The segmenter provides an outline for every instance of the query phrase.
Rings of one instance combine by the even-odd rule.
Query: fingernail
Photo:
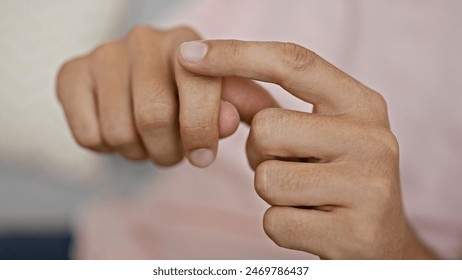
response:
[[[191,41],[189,42],[185,42],[181,44],[180,48],[180,52],[183,59],[188,62],[192,63],[196,63],[198,62],[205,57],[206,54],[208,49],[206,44],[196,41]]]
[[[210,165],[214,160],[214,155],[211,149],[198,149],[191,152],[190,157],[191,161],[195,166],[200,167],[206,167]]]

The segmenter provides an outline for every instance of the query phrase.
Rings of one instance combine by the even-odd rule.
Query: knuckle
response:
[[[201,36],[199,36],[197,31],[190,27],[185,25],[181,25],[172,29],[168,32],[169,36],[170,36],[174,38],[181,38],[184,40],[191,40],[199,38]]]
[[[62,65],[58,72],[56,80],[57,85],[56,86],[56,91],[55,93],[57,98],[59,102],[63,103],[66,96],[67,90],[63,90],[63,88],[67,83],[68,79],[73,76],[73,70],[70,62],[66,62],[66,63]]]
[[[139,25],[132,28],[132,29],[128,34],[126,38],[130,50],[132,50],[135,57],[142,55],[144,59],[148,58],[153,55],[159,51],[159,47],[164,43],[165,32],[151,27],[146,25]]]
[[[78,75],[80,75],[82,71],[85,71],[86,58],[82,57],[77,57],[63,63],[58,71],[57,76],[57,89],[56,93],[58,98],[61,102],[63,98],[68,91],[62,89]]]
[[[92,59],[94,63],[105,63],[112,60],[120,58],[123,51],[123,46],[121,42],[119,41],[110,41],[102,44],[95,48],[90,55],[91,55]]]
[[[75,134],[75,139],[78,144],[83,147],[93,149],[102,146],[103,143],[101,138],[98,134],[94,133],[82,132],[80,132]]]
[[[163,40],[163,44],[162,46],[165,51],[171,56],[175,54],[175,52],[180,44],[187,41],[197,40],[201,38],[199,34],[192,28],[188,26],[182,25],[183,26],[178,26],[166,32],[166,40]]]
[[[265,232],[268,236],[268,237],[274,241],[275,241],[277,235],[275,229],[276,229],[277,219],[277,210],[279,210],[275,207],[271,207],[265,211],[263,218],[263,227]]]
[[[158,30],[151,27],[147,25],[138,25],[133,27],[130,31],[127,36],[128,40],[131,41],[138,42],[146,40],[147,37],[154,35],[160,34],[162,32]]]
[[[262,134],[265,134],[268,129],[271,125],[272,120],[276,110],[278,110],[274,108],[268,108],[260,111],[253,117],[251,125],[251,131],[254,132],[255,136],[258,136]]]
[[[185,138],[206,139],[211,137],[209,136],[218,133],[218,127],[212,119],[207,119],[203,120],[196,120],[180,121],[180,129],[182,137]]]
[[[135,120],[138,131],[143,134],[143,133],[160,128],[166,127],[174,124],[175,120],[176,120],[175,116],[176,112],[172,106],[165,104],[157,102],[148,106],[144,105],[139,107],[136,111],[135,116]]]
[[[366,91],[368,97],[364,100],[365,102],[364,107],[369,109],[370,113],[377,117],[374,119],[376,119],[382,123],[388,124],[388,106],[385,98],[379,93],[373,90],[367,88]]]
[[[133,152],[131,151],[123,153],[122,152],[122,156],[129,160],[136,161],[141,161],[146,159],[147,158],[146,155],[140,152],[136,151]]]
[[[316,55],[315,53],[297,44],[289,42],[279,43],[279,48],[282,55],[283,61],[284,66],[288,69],[297,71],[299,70],[303,70],[312,63]]]
[[[398,158],[399,156],[399,145],[397,139],[394,134],[389,131],[388,130],[385,137],[383,137],[383,145],[385,148],[386,153],[394,158]]]
[[[373,137],[377,147],[379,156],[382,158],[391,159],[398,159],[399,155],[399,145],[397,139],[393,133],[387,128],[381,128],[379,129],[378,129]]]
[[[73,76],[77,70],[78,72],[79,70],[79,65],[81,62],[82,58],[75,58],[70,60],[69,60],[62,64],[59,70],[58,71],[58,80],[60,80],[69,76]]]
[[[153,162],[157,165],[163,167],[169,167],[177,164],[181,162],[183,159],[184,158],[182,154],[178,153],[176,154],[172,154],[167,157],[163,157],[159,158],[160,157],[151,156]]]
[[[137,140],[136,136],[133,132],[129,130],[113,129],[107,129],[102,131],[105,137],[105,139],[109,146],[114,147],[123,147],[136,144]]]
[[[269,174],[271,174],[272,166],[272,161],[265,161],[258,165],[258,166],[255,171],[254,183],[255,189],[258,195],[267,202],[272,205],[273,205],[272,200],[272,195],[268,178]]]
[[[280,208],[276,206],[277,207],[271,207],[264,213],[263,222],[263,227],[266,234],[277,246],[282,247],[287,247],[288,245],[286,239],[284,238],[284,234],[280,234],[279,230],[278,229],[282,226],[280,225],[281,221],[281,215]]]
[[[363,151],[367,149],[367,153],[362,153],[370,158],[374,158],[381,161],[383,165],[385,159],[387,163],[391,163],[397,161],[399,158],[399,145],[397,139],[388,127],[382,126],[378,126],[374,124],[361,124],[357,126],[356,133],[356,137],[351,139],[360,139],[356,143],[358,149]]]
[[[271,134],[271,130],[278,124],[274,123],[279,120],[275,117],[280,110],[276,108],[268,108],[260,111],[253,117],[250,129],[250,136],[251,138],[258,148],[258,149],[262,154],[266,154],[270,153],[269,149],[271,142],[273,138],[268,136],[272,135]]]
[[[374,91],[374,95],[373,93],[374,99],[374,104],[376,105],[377,109],[380,109],[380,112],[385,113],[387,113],[388,108],[386,100],[382,95]]]

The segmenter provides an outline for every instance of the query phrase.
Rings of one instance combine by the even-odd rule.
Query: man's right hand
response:
[[[141,160],[149,158],[159,165],[168,166],[178,163],[185,155],[196,167],[205,167],[212,163],[217,153],[218,139],[233,134],[237,128],[240,119],[249,123],[254,114],[264,108],[277,106],[275,102],[265,90],[250,80],[239,78],[227,78],[202,76],[188,72],[177,62],[177,49],[183,42],[200,39],[196,32],[188,28],[182,27],[166,31],[157,30],[147,26],[137,26],[125,38],[103,44],[87,55],[75,58],[65,63],[59,72],[57,80],[57,95],[63,106],[70,127],[74,137],[81,146],[99,152],[117,152],[130,160]]]

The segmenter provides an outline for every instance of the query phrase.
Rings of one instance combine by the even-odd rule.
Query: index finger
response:
[[[359,115],[377,115],[377,110],[381,111],[386,108],[376,108],[369,104],[381,104],[382,99],[380,95],[360,83],[317,55],[313,52],[301,46],[292,43],[270,42],[252,42],[233,40],[209,40],[207,41],[195,41],[183,43],[178,54],[178,61],[188,70],[197,74],[213,76],[235,76],[279,84],[285,89],[295,96],[314,105],[315,111],[322,114],[338,114],[349,113]],[[201,50],[195,54],[190,50]]]
[[[214,77],[197,75],[186,70],[181,66],[175,56],[174,52],[172,57],[174,75],[178,91],[179,111],[179,127],[184,150],[186,156],[192,164],[198,167],[206,167],[214,161],[217,152],[219,135],[219,113],[222,81],[221,77]],[[196,32],[188,28],[178,28],[174,30],[174,37],[183,40],[196,40],[200,38]],[[177,42],[176,47],[181,42]]]
[[[221,94],[221,87],[222,79],[218,77],[201,76],[188,72],[177,63],[175,64],[175,78],[176,78],[179,97],[179,121],[181,137],[183,142],[185,152],[191,163],[198,167],[206,167],[214,161],[218,146],[219,132],[219,113]]]

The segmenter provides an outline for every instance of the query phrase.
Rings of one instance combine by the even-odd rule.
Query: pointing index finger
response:
[[[371,108],[364,104],[376,104],[370,100],[381,100],[379,95],[346,74],[308,49],[292,43],[270,42],[253,42],[233,40],[210,40],[206,41],[194,41],[183,43],[178,54],[178,60],[183,67],[192,72],[203,75],[216,76],[236,76],[278,84],[295,96],[314,105],[316,112],[323,114],[337,114],[348,113],[356,115],[377,115],[377,108]]]

